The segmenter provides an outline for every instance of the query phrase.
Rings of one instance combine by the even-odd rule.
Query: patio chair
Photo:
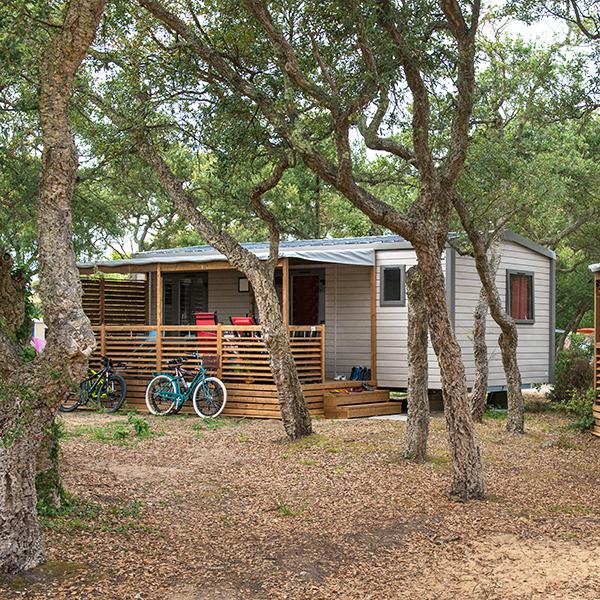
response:
[[[242,317],[230,316],[231,325],[236,326],[252,326],[256,325],[256,319],[252,316],[246,316]],[[235,331],[234,333],[235,337],[259,337],[258,332],[252,331]]]
[[[213,326],[218,324],[217,316],[217,312],[194,312],[195,324],[198,326]],[[196,331],[197,337],[216,337],[217,335],[216,331]]]

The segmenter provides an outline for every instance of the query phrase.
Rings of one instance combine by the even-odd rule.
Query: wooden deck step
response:
[[[387,390],[381,390],[377,390],[356,392],[340,392],[332,391],[324,395],[324,404],[325,416],[331,418],[354,418],[395,414],[402,412],[402,402],[398,401],[390,400],[390,392]]]

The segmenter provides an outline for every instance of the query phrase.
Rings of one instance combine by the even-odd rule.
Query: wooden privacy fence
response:
[[[81,278],[83,293],[82,301],[83,309],[93,325],[100,325],[104,324],[111,325],[142,325],[148,322],[149,305],[148,300],[148,285],[146,281],[126,279],[94,278]]]
[[[226,382],[245,384],[273,384],[269,358],[260,326],[231,326],[225,325],[203,326],[163,326],[159,328],[149,325],[102,325],[94,327],[98,345],[91,362],[97,365],[101,355],[105,355],[116,361],[124,361],[128,367],[124,372],[128,379],[148,381],[155,372],[172,370],[167,363],[171,359],[194,352],[211,357],[211,363],[217,363],[214,373]],[[301,381],[306,384],[323,382],[325,377],[325,325],[313,326],[289,326],[290,343]],[[190,367],[197,366],[200,359],[189,358],[186,364]]]

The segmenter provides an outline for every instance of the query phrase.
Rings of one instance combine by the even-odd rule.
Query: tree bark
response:
[[[425,245],[415,245],[422,285],[427,304],[430,336],[434,350],[437,356],[441,374],[445,417],[453,468],[453,479],[450,495],[462,501],[484,498],[485,493],[483,470],[479,448],[476,444],[467,391],[466,376],[459,345],[449,316],[446,296],[444,275],[437,244],[435,242]]]
[[[489,362],[487,345],[486,340],[487,318],[489,303],[488,297],[484,287],[482,286],[478,303],[474,312],[473,341],[475,368],[475,377],[474,384],[471,394],[471,407],[473,418],[476,422],[482,422],[485,409],[488,391]],[[494,282],[497,274],[500,258],[500,247],[496,238],[490,247],[489,258],[490,276]]]
[[[40,530],[36,514],[35,465],[45,429],[50,425],[63,395],[72,381],[82,376],[95,343],[91,326],[81,307],[81,290],[72,241],[71,202],[76,179],[78,163],[77,152],[68,121],[68,108],[76,73],[94,37],[106,0],[72,0],[69,4],[62,29],[44,52],[40,68],[40,89],[39,106],[43,146],[38,205],[38,232],[39,292],[49,332],[46,350],[32,363],[24,363],[14,342],[1,327],[0,336],[0,505],[0,574],[12,573],[36,566],[44,559]]]
[[[505,312],[502,300],[495,281],[495,271],[491,261],[487,254],[486,243],[483,236],[474,223],[468,208],[462,198],[455,194],[453,198],[453,202],[465,230],[471,242],[477,271],[481,282],[487,296],[491,316],[501,329],[498,342],[500,347],[504,371],[507,383],[508,409],[506,427],[507,431],[514,433],[524,433],[524,402],[517,354],[518,346],[518,331],[514,319]]]
[[[0,574],[4,575],[14,573],[37,566],[44,560],[44,555],[41,534],[36,512],[36,492],[35,488],[36,456],[39,445],[39,431],[33,427],[29,431],[17,437],[12,444],[3,447],[0,453],[0,530]]]
[[[406,285],[408,309],[408,415],[404,453],[404,458],[422,462],[426,461],[429,428],[428,365],[428,315],[418,267],[409,268],[406,274]]]
[[[577,309],[572,319],[566,327],[563,333],[559,337],[556,348],[556,353],[563,351],[565,348],[566,342],[570,334],[578,329],[581,322],[586,313],[588,308],[586,303],[582,303]]]
[[[265,345],[269,353],[271,370],[277,389],[278,399],[284,428],[289,439],[294,440],[312,433],[311,419],[308,410],[298,375],[295,361],[292,354],[288,331],[281,318],[281,309],[273,279],[273,274],[265,273],[260,269],[247,269],[245,273],[253,287]]]
[[[482,287],[478,302],[474,312],[473,337],[473,344],[475,368],[475,376],[473,388],[471,394],[471,410],[474,422],[482,423],[487,399],[487,394],[489,369],[488,350],[486,340],[486,324],[488,308],[488,304],[487,295]]]

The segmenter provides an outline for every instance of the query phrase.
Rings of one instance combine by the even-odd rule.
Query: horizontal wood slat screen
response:
[[[91,361],[92,366],[98,366],[100,356],[105,355],[116,361],[128,363],[124,373],[127,378],[149,380],[155,372],[172,370],[168,363],[171,359],[197,351],[212,366],[209,370],[227,382],[245,384],[273,384],[268,354],[262,335],[260,326],[164,326],[160,328],[161,335],[158,339],[156,326],[110,325],[94,326],[98,344]],[[303,383],[318,383],[324,380],[324,348],[325,333],[323,325],[315,326],[290,326],[290,342],[300,378]],[[191,358],[185,363],[191,368],[198,366],[200,359]]]
[[[146,323],[148,316],[148,298],[146,281],[90,278],[81,278],[83,293],[82,303],[84,311],[94,326],[103,324],[110,325],[142,325]]]

